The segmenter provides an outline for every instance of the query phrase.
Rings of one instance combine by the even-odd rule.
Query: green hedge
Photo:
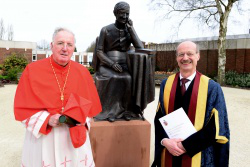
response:
[[[95,72],[94,68],[90,66],[91,67],[87,67],[88,71],[89,69],[90,74],[94,74]]]
[[[28,63],[28,61],[25,55],[13,53],[10,54],[12,55],[10,55],[5,59],[3,63],[3,67],[2,67],[4,71],[9,71],[11,69],[15,68],[24,69]]]
[[[18,80],[17,76],[19,72],[22,72],[23,70],[19,68],[11,68],[13,69],[9,69],[7,75],[7,79],[11,81],[17,81]]]
[[[234,71],[228,71],[227,73],[226,71],[225,77],[227,86],[228,85],[230,85],[236,87],[245,87],[250,88],[250,73],[244,73],[240,74]]]
[[[17,74],[20,72],[22,72],[28,63],[28,61],[25,55],[21,54],[17,54],[13,52],[11,55],[7,56],[6,60],[5,58],[3,64],[0,65],[0,70],[2,70],[2,77],[1,75],[0,80],[5,79],[3,80],[17,81]]]
[[[6,76],[4,76],[0,75],[0,80],[6,79],[5,80],[9,78]]]

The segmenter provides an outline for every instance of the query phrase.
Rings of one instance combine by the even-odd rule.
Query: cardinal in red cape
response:
[[[14,112],[16,120],[22,122],[26,128],[26,133],[23,150],[22,161],[22,166],[45,166],[43,165],[58,166],[65,164],[72,166],[89,166],[94,164],[88,133],[89,125],[89,119],[101,112],[101,106],[97,91],[92,77],[87,69],[80,64],[71,60],[75,46],[75,39],[74,35],[70,30],[63,28],[57,28],[54,33],[51,44],[52,56],[29,64],[24,71],[19,82],[16,92],[14,104]],[[78,117],[80,124],[71,129],[65,124],[59,124],[58,120],[61,115],[70,111]],[[72,96],[71,100],[68,99]]]

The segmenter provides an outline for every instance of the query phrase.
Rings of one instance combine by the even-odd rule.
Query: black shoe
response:
[[[111,122],[115,122],[115,118],[113,117],[111,117],[107,119],[109,120],[107,121]]]
[[[127,121],[130,121],[131,120],[131,116],[129,115],[124,115],[124,119]]]

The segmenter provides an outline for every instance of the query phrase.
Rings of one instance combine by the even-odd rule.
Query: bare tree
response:
[[[38,49],[49,50],[50,46],[49,42],[44,39],[42,41],[41,39],[38,43],[37,41],[37,47]]]
[[[14,33],[13,26],[11,25],[9,25],[7,29],[8,40],[11,41],[12,41],[14,37]]]
[[[185,19],[197,19],[205,23],[208,27],[213,28],[217,25],[219,26],[218,49],[218,82],[223,85],[225,82],[225,75],[226,53],[226,37],[228,21],[231,10],[234,5],[239,9],[240,2],[241,0],[151,0],[151,4],[155,10],[162,9],[166,12],[163,16],[164,19],[169,19],[175,17],[182,17],[178,25],[177,32]]]
[[[2,18],[0,21],[0,40],[3,40],[4,39],[5,31],[4,22]]]

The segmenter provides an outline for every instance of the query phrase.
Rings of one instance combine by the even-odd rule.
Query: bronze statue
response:
[[[95,81],[98,92],[101,100],[102,106],[102,112],[94,118],[97,120],[107,120],[111,122],[116,120],[120,120],[143,119],[142,109],[135,104],[135,98],[132,93],[132,82],[131,72],[128,67],[128,52],[132,43],[135,49],[144,49],[143,44],[138,37],[133,27],[132,19],[129,19],[130,7],[128,3],[124,2],[120,2],[115,5],[113,12],[116,18],[115,23],[106,26],[102,28],[99,36],[96,41],[96,48],[93,58],[93,66],[96,71]]]

